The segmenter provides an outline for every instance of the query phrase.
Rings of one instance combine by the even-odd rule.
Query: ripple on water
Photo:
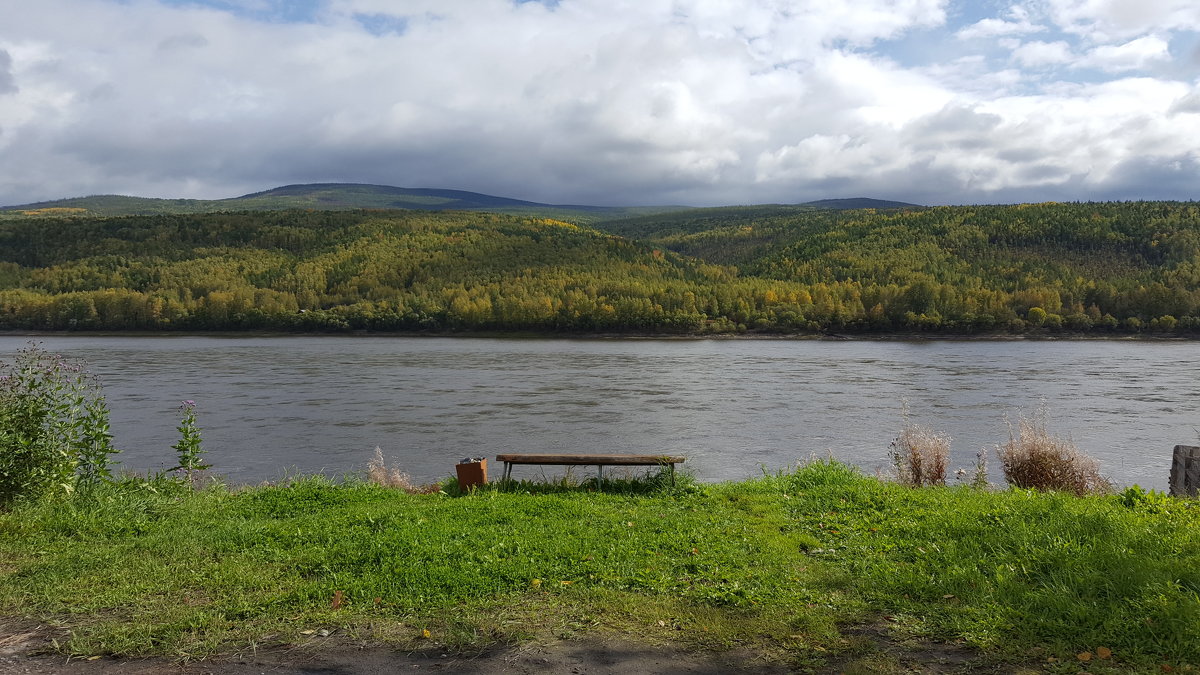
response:
[[[139,470],[159,468],[170,459],[180,399],[196,399],[205,446],[214,464],[233,481],[278,480],[283,470],[340,472],[360,469],[378,444],[417,480],[441,479],[461,456],[509,451],[678,451],[690,457],[687,467],[704,480],[738,479],[828,452],[871,470],[885,464],[886,447],[902,425],[901,401],[906,399],[911,419],[952,435],[952,459],[960,465],[1008,438],[1005,419],[1033,413],[1045,398],[1053,430],[1094,454],[1117,482],[1164,488],[1170,447],[1195,437],[1199,416],[1194,383],[1200,380],[1200,343],[1082,342],[901,342],[573,340],[294,337],[227,338],[175,337],[54,337],[43,340],[47,349],[86,358],[105,386],[122,463]],[[0,347],[14,352],[26,338],[0,338]]]

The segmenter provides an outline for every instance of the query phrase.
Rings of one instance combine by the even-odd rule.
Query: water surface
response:
[[[786,467],[813,454],[834,456],[872,471],[885,466],[887,447],[902,425],[902,401],[907,400],[912,420],[951,434],[954,466],[971,467],[977,452],[1007,440],[1006,418],[1032,413],[1044,399],[1050,413],[1050,428],[1100,460],[1104,471],[1120,483],[1164,489],[1173,445],[1200,443],[1197,385],[1200,380],[1200,343],[1119,341],[862,341],[663,339],[481,339],[366,337],[41,337],[42,347],[86,360],[104,384],[122,464],[139,472],[172,467],[179,401],[195,399],[207,457],[216,471],[237,482],[275,480],[290,472],[341,474],[361,470],[376,446],[419,481],[448,476],[458,458],[510,452],[623,452],[684,454],[687,468],[703,480],[737,479]],[[28,338],[0,336],[0,352],[11,356]],[[993,456],[993,481],[1001,478]]]

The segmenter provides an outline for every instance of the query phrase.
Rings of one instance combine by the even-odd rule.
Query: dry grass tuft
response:
[[[1043,408],[1031,419],[1022,418],[1018,421],[1016,434],[1010,421],[1008,442],[998,447],[997,451],[1007,482],[1016,487],[1071,492],[1077,495],[1111,492],[1111,483],[1100,474],[1098,461],[1082,452],[1069,440],[1058,439],[1046,430],[1046,413]]]
[[[368,482],[388,488],[399,489],[410,494],[428,494],[438,492],[441,487],[435,484],[425,485],[415,484],[409,475],[394,467],[388,467],[384,458],[381,448],[377,446],[373,457],[367,464],[367,478]]]
[[[905,421],[899,436],[890,444],[889,455],[896,472],[897,479],[900,483],[913,487],[920,487],[926,485],[944,485],[945,481],[951,440],[950,436],[935,431],[927,427]]]

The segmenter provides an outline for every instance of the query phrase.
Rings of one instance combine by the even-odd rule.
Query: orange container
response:
[[[487,459],[476,461],[456,464],[456,471],[459,488],[464,491],[474,487],[487,484]]]

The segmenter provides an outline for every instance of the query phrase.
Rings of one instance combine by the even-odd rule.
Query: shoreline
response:
[[[1200,342],[1200,335],[1147,335],[1141,334],[1097,335],[1084,333],[1064,334],[1019,334],[835,333],[823,334],[801,333],[696,333],[687,334],[641,333],[549,333],[519,331],[421,332],[371,331],[320,332],[248,331],[50,331],[0,330],[0,337],[57,337],[74,338],[101,337],[194,338],[201,337],[224,338],[284,338],[333,337],[356,338],[437,338],[559,340],[658,340],[668,341],[733,340],[904,342],[1067,342],[1090,341],[1127,342]]]

